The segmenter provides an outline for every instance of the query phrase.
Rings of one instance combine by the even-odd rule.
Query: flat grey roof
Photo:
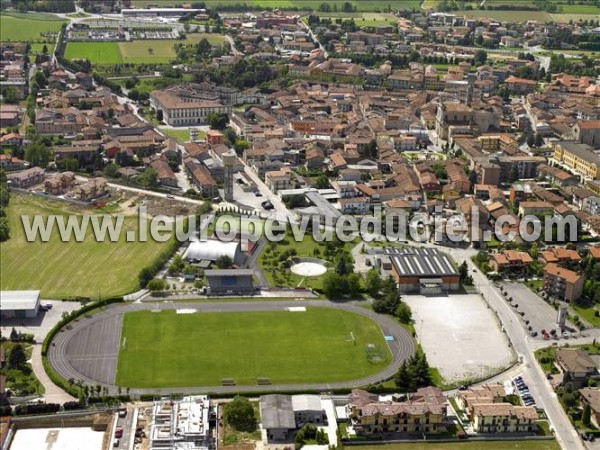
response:
[[[205,270],[205,277],[235,276],[253,276],[255,270],[251,269],[217,269],[213,270]]]
[[[40,290],[31,290],[27,291],[0,291],[0,311],[25,310],[31,310],[35,309],[39,301],[40,294]]]
[[[316,395],[301,394],[292,396],[292,404],[294,412],[299,411],[319,411],[323,410],[320,396]]]
[[[329,215],[334,218],[338,218],[342,215],[341,211],[337,209],[330,203],[318,192],[311,191],[306,193],[305,195],[318,209],[320,215],[325,216]]]
[[[268,429],[294,429],[296,426],[291,397],[287,395],[276,394],[261,396],[260,399],[260,404],[261,420],[263,428]]]
[[[434,248],[414,248],[406,249],[391,248],[384,249],[384,253],[390,254],[391,261],[400,276],[438,277],[446,275],[458,275],[458,272],[448,255]]]

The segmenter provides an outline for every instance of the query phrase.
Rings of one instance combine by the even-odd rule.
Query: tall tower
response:
[[[222,159],[224,166],[224,200],[230,202],[234,200],[233,190],[234,184],[234,167],[236,162],[237,156],[234,150],[230,150],[230,151],[222,155]]]
[[[477,76],[475,73],[469,73],[468,76],[468,86],[466,100],[466,104],[469,106],[473,105],[472,104],[474,99],[474,95],[475,83]]]

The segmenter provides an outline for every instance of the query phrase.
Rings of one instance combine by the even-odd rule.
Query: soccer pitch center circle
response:
[[[392,378],[403,362],[417,350],[412,336],[393,319],[355,305],[337,304],[322,300],[300,301],[281,300],[264,302],[114,304],[99,312],[74,320],[57,333],[48,349],[48,360],[52,368],[64,379],[78,379],[89,385],[101,384],[114,394],[124,387],[131,388],[131,395],[154,393],[193,392],[233,393],[285,389],[294,390],[347,388],[375,383]],[[161,348],[157,350],[154,335],[161,330]],[[332,354],[338,355],[338,364],[331,365]],[[185,346],[187,351],[173,351]],[[171,331],[163,333],[168,324]],[[173,366],[181,369],[173,372]]]
[[[309,258],[301,259],[299,258],[295,264],[290,267],[291,272],[297,275],[305,277],[315,277],[323,275],[327,270],[323,261],[319,259],[315,258]]]

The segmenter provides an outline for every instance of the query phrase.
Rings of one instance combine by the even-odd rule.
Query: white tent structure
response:
[[[205,241],[192,241],[183,255],[184,260],[199,261],[205,260],[210,261],[214,261],[222,256],[228,256],[234,263],[239,265],[244,261],[239,242],[224,242],[217,240],[207,240]]]

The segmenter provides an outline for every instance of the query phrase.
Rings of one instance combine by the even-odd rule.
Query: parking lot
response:
[[[404,301],[411,307],[416,331],[418,339],[426,353],[430,366],[438,369],[446,382],[467,381],[493,375],[511,365],[515,360],[515,355],[509,347],[508,339],[500,329],[497,319],[479,295],[453,295],[438,297],[428,297],[420,296],[403,296]]]
[[[61,319],[63,313],[69,313],[80,308],[81,304],[78,302],[51,300],[40,300],[41,305],[52,305],[52,308],[46,311],[40,310],[36,318],[26,318],[2,319],[2,325],[0,328],[3,336],[8,337],[10,334],[13,327],[18,331],[23,333],[32,334],[37,342],[42,342],[47,334]]]
[[[531,326],[533,331],[538,332],[537,338],[542,340],[541,330],[551,330],[557,328],[557,312],[554,307],[546,302],[526,286],[520,282],[512,281],[504,281],[499,283],[507,293],[506,298],[512,297],[511,305],[515,305],[516,310],[524,313],[522,323],[525,329],[529,331],[527,327]],[[567,323],[567,327],[574,328],[572,324]],[[529,325],[524,322],[529,320]]]

